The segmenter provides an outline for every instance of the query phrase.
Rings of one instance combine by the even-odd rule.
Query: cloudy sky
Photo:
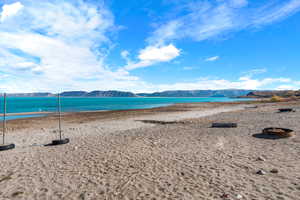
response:
[[[195,89],[226,89],[230,88],[253,89],[300,89],[300,0],[152,0],[49,0],[0,0],[0,92],[34,92],[43,91],[56,92],[66,90],[120,90],[138,92],[149,92],[166,90]]]

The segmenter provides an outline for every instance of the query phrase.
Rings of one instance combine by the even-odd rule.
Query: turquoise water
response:
[[[40,114],[33,114],[31,115],[18,115],[6,116],[6,120],[11,120],[23,118],[27,118],[38,117],[42,117],[46,115]],[[0,121],[3,121],[3,119],[0,119]]]
[[[61,107],[63,112],[89,111],[102,110],[116,110],[139,109],[150,108],[164,106],[179,103],[204,102],[225,102],[238,101],[249,100],[247,99],[219,98],[137,98],[116,97],[112,98],[61,98]],[[57,107],[57,98],[53,97],[7,97],[7,113],[13,113],[36,112],[52,112],[56,111]],[[3,111],[3,99],[0,100],[0,113],[4,112]]]

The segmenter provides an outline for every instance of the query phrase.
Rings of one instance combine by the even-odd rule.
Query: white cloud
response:
[[[136,63],[131,63],[127,64],[124,69],[129,70],[150,66],[157,63],[162,62],[168,62],[172,60],[180,55],[180,50],[176,48],[173,44],[168,44],[170,45],[162,46],[149,46],[139,52],[138,59],[140,60]]]
[[[125,50],[124,49],[121,53],[121,57],[126,60],[127,64],[131,64],[132,62],[129,57],[130,54],[129,51]]]
[[[266,73],[267,71],[267,69],[265,68],[259,68],[257,69],[253,69],[242,73],[243,75],[247,77],[251,77],[258,74]]]
[[[184,69],[182,70],[192,70],[196,68],[190,66],[186,66],[182,68]]]
[[[277,87],[276,90],[299,90],[299,87],[298,87],[294,85],[281,85]]]
[[[218,56],[215,56],[207,58],[204,60],[210,62],[218,60],[221,58]]]
[[[200,78],[199,80],[191,82],[182,82],[171,84],[162,84],[153,86],[153,90],[155,87],[157,91],[174,90],[175,87],[177,91],[178,90],[196,90],[217,89],[272,89],[274,84],[277,85],[283,83],[292,83],[292,80],[285,78],[273,78],[255,79],[247,77],[242,77],[238,79],[240,80],[232,81],[231,81],[223,79],[219,79],[215,78],[216,79]]]
[[[130,75],[129,71],[137,68],[146,67],[162,62],[169,62],[180,56],[181,52],[172,41],[181,38],[188,37],[198,41],[210,38],[224,33],[228,31],[261,24],[269,23],[273,20],[278,20],[297,10],[297,1],[289,1],[295,4],[279,3],[287,7],[273,7],[268,13],[268,17],[260,22],[254,22],[257,18],[252,18],[252,23],[243,24],[245,16],[239,16],[239,9],[246,9],[247,2],[242,0],[218,1],[214,4],[202,1],[190,9],[185,16],[176,18],[160,26],[148,40],[145,48],[141,50],[134,61],[130,60],[130,55],[128,51],[122,51],[121,55],[127,62],[126,66],[115,71],[105,64],[105,60],[112,46],[111,35],[117,30],[112,13],[108,10],[100,0],[98,4],[91,4],[87,1],[55,0],[32,1],[26,0],[19,9],[15,8],[8,11],[3,10],[1,14],[0,33],[0,74],[1,82],[0,91],[15,92],[32,92],[45,91],[56,92],[60,90],[87,90],[100,89],[107,90],[111,89],[122,90],[128,90],[136,92],[155,91],[178,89],[224,89],[229,88],[260,89],[282,87],[286,85],[297,85],[297,81],[281,78],[275,78],[255,79],[250,76],[245,76],[233,81],[222,79],[201,79],[193,81],[165,84],[154,84],[145,82],[137,77]],[[265,8],[258,13],[266,13]],[[275,16],[271,17],[271,11]]]
[[[225,35],[229,32],[250,28],[254,28],[281,20],[300,10],[300,0],[292,0],[266,4],[259,7],[257,5],[251,6],[252,4],[245,0],[231,0],[225,1],[221,0],[219,1],[194,1],[187,6],[186,4],[182,4],[181,6],[184,11],[185,15],[180,15],[167,21],[162,23],[153,33],[147,40],[152,44],[158,44],[163,45],[163,44],[184,38],[190,38],[196,41],[201,41]]]
[[[178,34],[178,29],[183,26],[183,23],[179,20],[172,20],[160,28],[156,29],[152,37],[151,37],[147,39],[149,43],[159,45],[164,45],[165,43],[165,41],[174,39],[180,36]]]
[[[121,54],[122,58],[127,59],[130,53],[126,50],[122,51]]]
[[[258,26],[274,22],[285,18],[291,15],[300,10],[300,1],[298,0],[288,0],[290,1],[286,1],[286,3],[274,6],[275,7],[263,7],[258,14],[254,17],[253,24],[254,25]]]
[[[166,62],[171,60],[179,56],[180,52],[173,44],[168,44],[170,45],[160,47],[150,46],[146,47],[145,49],[141,50],[139,55],[138,58],[143,61],[158,62]]]
[[[130,73],[120,70],[114,72],[106,65],[104,61],[110,48],[111,43],[109,38],[110,34],[115,28],[113,17],[109,10],[100,3],[97,5],[87,3],[79,0],[76,4],[71,1],[41,1],[25,4],[20,14],[0,24],[0,73],[3,78],[1,81],[1,89],[11,92],[52,91],[63,90],[88,89],[86,90],[110,87],[109,89],[118,88],[122,86],[131,85],[139,79],[129,74]]]
[[[13,16],[17,14],[20,10],[22,10],[24,6],[19,2],[14,2],[16,3],[8,4],[4,4],[2,8],[2,12],[0,14],[0,22],[2,22],[8,18]]]

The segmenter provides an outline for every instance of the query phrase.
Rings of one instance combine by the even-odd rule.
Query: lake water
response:
[[[207,102],[226,102],[239,101],[250,100],[248,99],[239,99],[218,97],[214,98],[209,97],[205,98],[146,98],[132,97],[128,98],[124,97],[114,97],[112,98],[61,98],[61,108],[63,112],[91,111],[102,110],[117,110],[138,109],[151,108],[165,106],[177,103]],[[13,113],[36,112],[55,112],[57,109],[57,98],[53,97],[7,97],[7,113]],[[0,103],[0,113],[4,112],[3,111],[3,98],[1,98]],[[10,118],[19,118],[25,116],[10,116]],[[26,115],[26,117],[34,117],[31,115]]]
[[[6,116],[6,120],[12,120],[22,118],[29,118],[38,117],[42,117],[46,115],[40,114],[30,114],[28,115],[16,115]],[[3,121],[3,119],[0,119],[0,121]]]

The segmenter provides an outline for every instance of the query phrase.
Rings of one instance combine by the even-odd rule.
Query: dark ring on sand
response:
[[[275,135],[279,137],[286,138],[284,137],[289,137],[293,136],[292,131],[293,133],[293,130],[285,128],[270,127],[268,128],[263,129],[262,133],[264,134]]]
[[[291,137],[293,136],[293,130],[285,128],[270,127],[268,128],[263,129],[262,133],[254,134],[253,133],[253,137],[259,138],[262,139],[279,139]]]
[[[69,143],[70,139],[69,141],[69,138],[64,138],[66,139],[57,140],[53,140],[51,144],[52,145],[60,145]]]
[[[15,144],[7,144],[5,145],[0,145],[0,151],[8,150],[13,149],[15,148]]]
[[[210,127],[215,128],[236,128],[237,127],[237,123],[212,123],[212,126]]]

